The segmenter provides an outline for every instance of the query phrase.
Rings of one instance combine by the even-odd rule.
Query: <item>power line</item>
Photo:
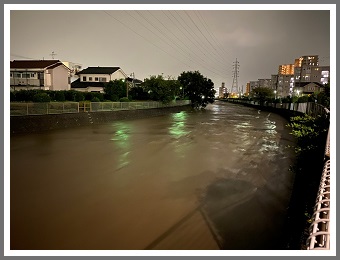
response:
[[[191,21],[203,36],[217,54],[217,57],[219,57],[216,49],[210,41],[203,33],[199,27],[197,25],[190,15],[186,10],[185,12],[190,19]]]
[[[209,28],[207,27],[209,27],[205,21],[203,16],[197,11],[195,11],[195,13],[199,18],[199,19],[201,18],[202,23],[204,27],[209,34],[213,40],[217,45],[217,46],[219,45],[221,50],[228,56],[230,56],[230,53],[225,50],[222,44],[218,42],[216,37],[213,32],[213,31],[210,32]]]
[[[132,31],[145,40],[154,46],[170,56],[186,65],[187,66],[191,68],[191,66],[180,60],[176,57],[171,54],[158,46],[151,41],[150,41],[142,35],[141,34],[137,32],[129,26],[124,23],[118,19],[114,17],[106,11],[102,11],[105,13],[109,16],[123,25]]]
[[[167,40],[169,40],[181,50],[189,59],[193,61],[192,58],[191,56],[190,58],[190,53],[189,53],[186,51],[179,45],[169,37],[161,30],[151,23],[148,19],[144,17],[144,15],[137,11],[137,13],[153,27],[157,30],[163,35],[165,36]],[[183,46],[187,47],[190,50],[188,51],[192,51],[191,49],[186,46],[187,45],[173,33],[156,17],[152,15],[152,14],[149,10],[149,12],[153,17],[157,19],[157,21],[161,23],[167,30],[168,31],[172,33],[178,40],[184,44]],[[205,61],[197,55],[195,54],[194,58],[196,58],[203,62],[203,66],[199,61],[194,61],[197,63],[199,62],[199,65],[211,71],[211,70],[204,65]],[[218,71],[223,74],[224,72],[218,69],[215,70]]]
[[[138,22],[138,24],[142,25],[145,28],[152,33],[158,38],[160,39],[168,45],[169,47],[174,48],[174,47],[170,45],[167,41],[165,41],[158,35],[152,30],[139,21],[138,19],[126,11],[125,11],[128,15]],[[136,12],[153,27],[159,31],[164,35],[160,30],[153,25],[143,16],[140,13]],[[206,69],[215,74],[219,76],[222,76],[219,74],[215,72],[220,70],[218,70],[214,71],[205,66],[200,64],[200,66],[202,66]],[[177,43],[173,43],[186,55],[188,55]],[[188,58],[193,62],[195,62],[190,58],[190,54]],[[221,70],[220,73],[223,73]],[[166,38],[168,37],[166,36],[165,36]],[[171,41],[173,42],[172,39]]]
[[[186,24],[188,23],[179,15],[177,11],[175,11],[178,16],[183,22],[184,23],[181,23],[170,11],[170,14],[178,23],[181,27],[185,29],[185,30],[192,38],[192,39],[189,37],[174,23],[177,28],[198,48],[201,49],[203,55],[208,59],[214,62],[214,63],[219,60],[214,59],[212,56],[207,56],[209,55],[205,54],[209,52],[209,50],[205,49],[203,45],[197,45],[196,43],[196,39],[194,42],[191,40],[195,38],[191,32],[192,31],[190,27],[188,32],[188,29],[181,24]],[[173,21],[163,10],[163,12],[168,18],[169,19],[173,22]],[[222,63],[220,63],[224,66],[226,64]]]

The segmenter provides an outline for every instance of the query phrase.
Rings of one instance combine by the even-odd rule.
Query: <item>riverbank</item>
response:
[[[126,110],[116,111],[94,112],[83,112],[66,114],[44,115],[13,116],[10,117],[10,131],[11,135],[16,134],[31,133],[35,133],[53,130],[96,124],[103,124],[111,122],[115,120],[132,119],[150,117],[164,115],[169,113],[178,112],[185,110],[190,110],[192,109],[190,105],[186,105],[184,106],[144,109]]]

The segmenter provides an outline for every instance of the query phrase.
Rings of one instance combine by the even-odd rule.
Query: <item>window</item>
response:
[[[35,77],[35,73],[31,73],[31,77]]]
[[[92,77],[89,77],[89,81],[92,81]]]
[[[17,78],[21,78],[21,73],[14,73],[14,77]]]
[[[11,72],[10,75],[11,79],[13,76],[13,74]]]
[[[86,81],[86,76],[83,76],[83,81]]]
[[[22,78],[30,78],[30,73],[22,73]]]
[[[95,77],[95,81],[98,81],[98,77]]]
[[[106,82],[106,78],[104,77],[100,77],[99,80],[101,82]]]

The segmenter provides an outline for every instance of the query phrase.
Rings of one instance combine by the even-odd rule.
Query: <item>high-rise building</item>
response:
[[[224,98],[227,92],[226,87],[225,89],[225,84],[223,81],[221,87],[219,87],[219,93],[218,97],[220,98]]]
[[[246,85],[246,90],[245,94],[248,95],[249,95],[250,91],[250,82],[247,82]]]
[[[304,65],[314,66],[318,66],[319,64],[318,65],[319,60],[318,55],[310,55],[306,56],[301,56],[300,58],[296,59],[295,60],[294,67],[302,67]]]
[[[283,65],[279,65],[278,72],[278,74],[285,75],[290,75],[294,74],[294,64],[281,64]]]

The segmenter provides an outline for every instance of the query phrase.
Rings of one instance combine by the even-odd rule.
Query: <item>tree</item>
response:
[[[148,79],[144,80],[143,86],[145,90],[149,95],[151,99],[156,101],[160,101],[163,103],[168,103],[176,98],[176,94],[177,96],[180,90],[180,85],[178,81],[176,80],[171,79],[165,80],[162,75],[157,75],[159,76],[152,76]]]
[[[117,79],[113,81],[109,81],[104,87],[104,93],[105,93],[104,97],[109,100],[116,101],[123,97],[126,97],[126,83],[122,80],[117,80]]]
[[[213,103],[215,96],[214,83],[209,79],[205,77],[198,71],[189,71],[187,72],[182,72],[178,79],[184,90],[184,95],[189,97],[192,106],[197,109],[200,108],[205,108],[208,103]]]
[[[269,88],[265,87],[257,87],[253,89],[250,94],[254,100],[258,101],[262,106],[265,100],[266,101],[268,99],[273,97],[273,90]]]
[[[146,100],[150,99],[148,92],[146,91],[144,87],[140,86],[138,86],[131,88],[131,90],[129,92],[129,97],[132,97],[132,99],[137,100]]]
[[[330,108],[330,87],[329,83],[328,83],[324,85],[324,87],[323,91],[317,94],[317,102],[324,106],[328,108]]]

